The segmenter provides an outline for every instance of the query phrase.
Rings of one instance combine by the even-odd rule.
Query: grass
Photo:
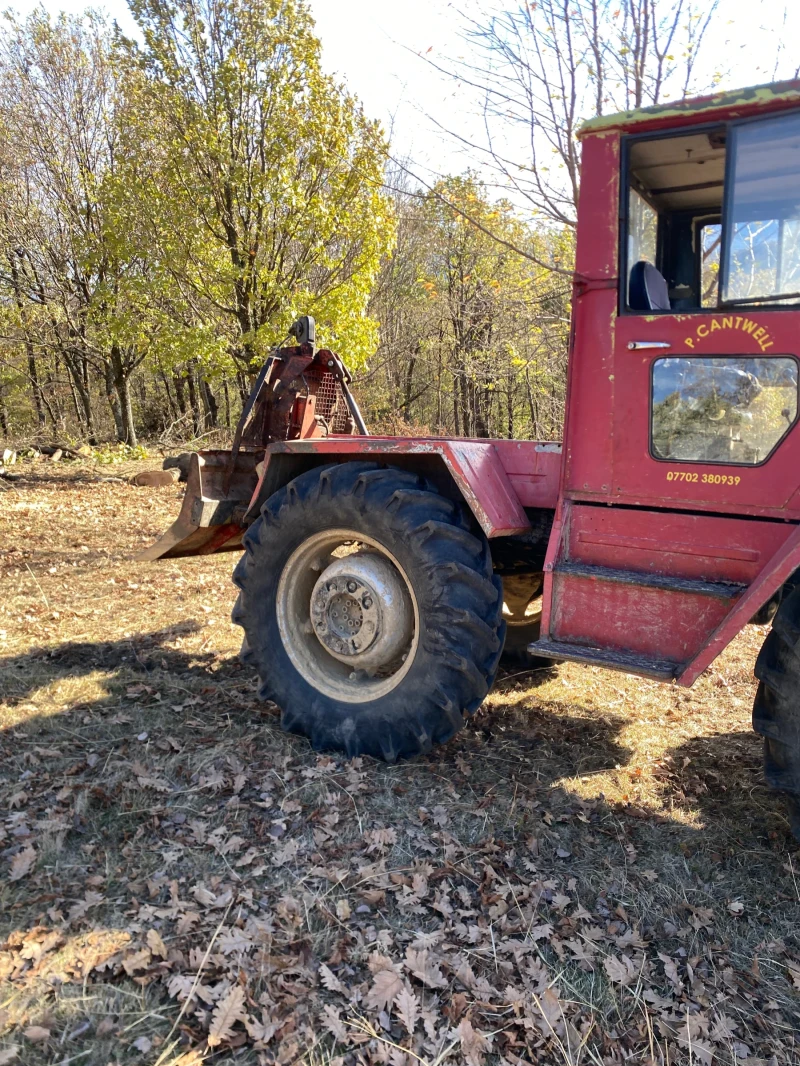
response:
[[[195,1063],[212,1058],[256,1063],[466,1062],[796,1063],[800,1011],[800,861],[781,803],[762,786],[759,740],[750,731],[754,658],[767,630],[750,626],[690,690],[582,666],[504,678],[460,735],[430,756],[395,766],[318,755],[279,729],[277,710],[256,700],[256,679],[237,659],[241,632],[231,624],[233,555],[140,565],[130,555],[156,537],[178,512],[182,487],[137,490],[123,480],[146,462],[105,467],[19,463],[24,479],[0,495],[0,810],[6,812],[0,844],[0,1047],[19,1064]],[[422,1014],[410,1037],[394,1007],[370,1008],[376,952],[402,971]],[[217,1046],[206,1042],[215,1012],[240,987],[246,1015]],[[430,951],[444,976],[425,984],[413,974],[408,952]],[[30,870],[10,880],[21,853],[31,856]],[[558,993],[548,1014],[548,988]]]

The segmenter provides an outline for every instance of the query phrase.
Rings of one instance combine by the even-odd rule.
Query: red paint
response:
[[[426,461],[446,469],[487,536],[491,538],[525,532],[531,527],[523,507],[553,508],[556,502],[561,455],[557,445],[531,442],[391,437],[332,437],[309,440],[293,440],[273,444],[268,449],[264,471],[251,501],[252,507],[258,499],[261,484],[267,476],[270,456],[276,454],[306,454],[333,455],[342,459],[366,457],[391,461],[405,460],[421,469]]]

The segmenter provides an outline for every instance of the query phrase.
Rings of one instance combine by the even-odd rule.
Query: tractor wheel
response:
[[[471,531],[463,508],[437,494],[422,478],[411,473],[364,462],[350,462],[307,471],[269,498],[244,537],[245,552],[233,575],[240,592],[232,617],[245,630],[244,660],[255,665],[261,680],[260,697],[279,704],[284,729],[307,736],[316,750],[339,749],[351,756],[366,754],[392,761],[420,753],[450,738],[483,701],[494,679],[505,635],[499,579],[494,578],[487,540]]]
[[[789,795],[792,833],[800,841],[800,588],[795,588],[781,603],[773,621],[773,628],[766,638],[756,662],[755,673],[759,681],[753,709],[753,729],[764,737],[764,766],[767,783],[773,788]]]
[[[521,668],[533,671],[554,667],[560,661],[529,653],[528,646],[539,639],[541,622],[543,574],[513,574],[503,577],[503,616],[506,623],[506,636],[501,660],[502,666],[510,668]]]

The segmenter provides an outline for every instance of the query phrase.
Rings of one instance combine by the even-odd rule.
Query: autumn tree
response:
[[[569,272],[570,241],[565,235],[524,223],[509,201],[493,202],[482,182],[470,174],[440,181],[429,191],[397,186],[398,239],[394,255],[384,266],[371,306],[382,325],[379,350],[359,383],[376,418],[391,421],[397,411],[408,425],[465,436],[535,436],[549,440],[559,435],[562,422],[570,289],[561,276],[536,265],[534,259],[553,261]],[[491,236],[489,229],[507,242],[503,245]]]
[[[179,288],[174,311],[194,333],[199,358],[203,358],[203,341],[217,349],[223,336],[231,370],[251,371],[299,313],[314,313],[330,343],[340,343],[351,360],[361,360],[376,344],[376,324],[364,314],[379,262],[390,246],[393,230],[390,205],[380,190],[386,146],[379,127],[366,118],[359,104],[320,69],[320,48],[307,7],[298,0],[176,0],[133,0],[132,9],[142,32],[143,44],[128,42],[129,57],[138,65],[137,106],[127,131],[131,168],[128,185],[137,197],[149,246]]]

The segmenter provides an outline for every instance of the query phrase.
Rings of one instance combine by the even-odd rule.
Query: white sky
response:
[[[420,56],[457,56],[463,52],[458,37],[458,8],[474,12],[501,4],[499,0],[457,0],[457,4],[444,0],[309,0],[323,47],[323,64],[327,71],[342,78],[363,103],[368,114],[380,119],[392,134],[393,154],[412,161],[421,176],[462,171],[475,162],[443,134],[429,115],[450,129],[456,126],[466,138],[481,141],[480,125],[471,112],[471,100],[454,83],[439,76]],[[720,0],[725,27],[724,38],[708,49],[709,60],[727,73],[722,87],[731,88],[772,80],[779,40],[784,40],[788,51],[778,76],[787,76],[787,68],[800,60],[793,57],[795,43],[800,37],[800,2],[787,0],[790,10],[787,23],[783,25],[784,0]],[[134,24],[124,0],[94,0],[91,6],[105,10],[133,35]],[[42,0],[43,6],[53,13],[63,9],[76,14],[89,5],[89,0]],[[11,6],[22,14],[37,6],[37,0],[12,0]]]

